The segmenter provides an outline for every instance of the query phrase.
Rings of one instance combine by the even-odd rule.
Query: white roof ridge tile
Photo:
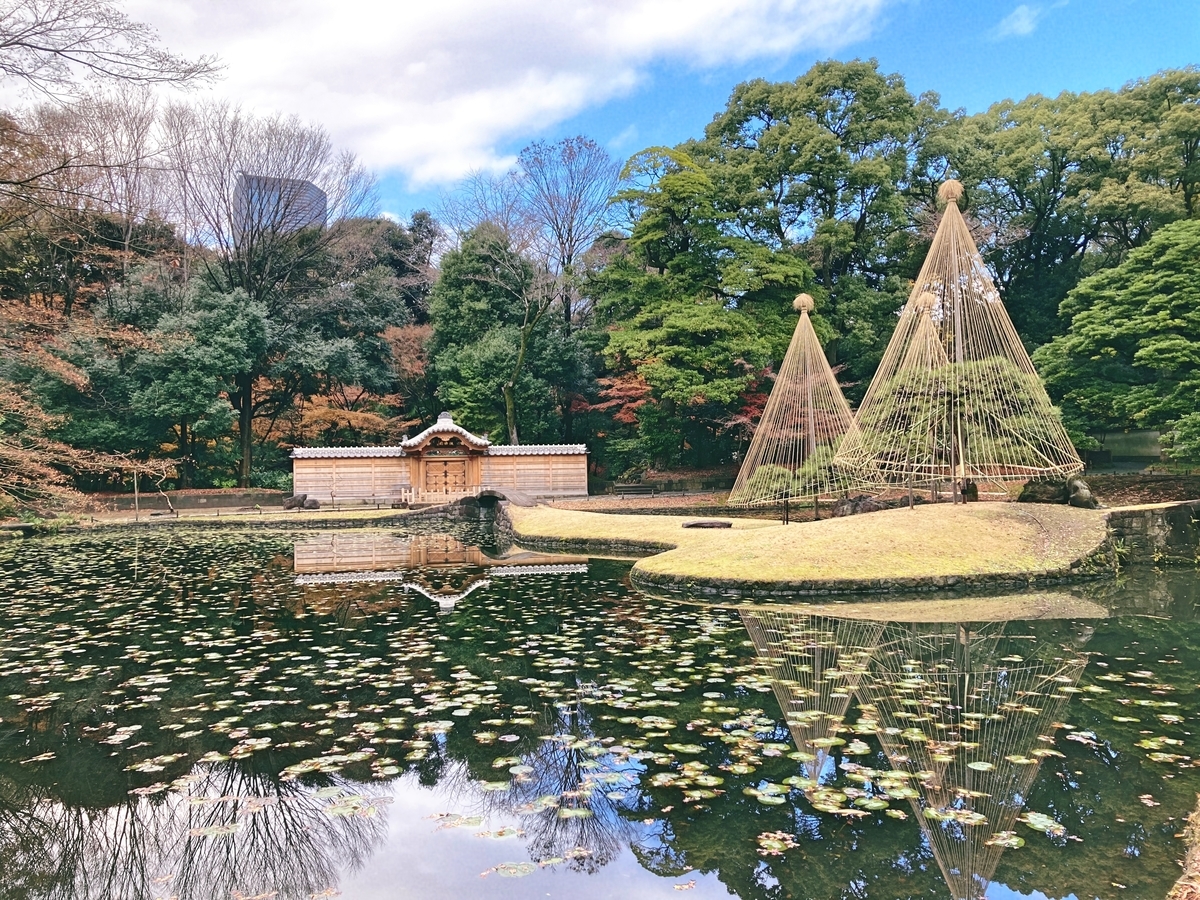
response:
[[[351,446],[349,447],[297,447],[292,450],[290,456],[294,459],[336,458],[402,457],[407,455],[402,446]]]

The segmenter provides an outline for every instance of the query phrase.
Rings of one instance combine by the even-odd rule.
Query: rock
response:
[[[977,483],[968,479],[961,486],[961,495],[964,502],[973,502],[979,500],[979,491]]]
[[[1080,478],[1074,476],[1065,483],[1069,495],[1068,500],[1070,506],[1087,509],[1097,509],[1101,506],[1092,493],[1087,483]]]
[[[304,505],[307,499],[307,494],[298,494],[289,498],[285,498],[283,502],[283,509],[286,510],[306,508]]]
[[[835,503],[832,510],[832,517],[840,517],[883,510],[889,508],[888,504],[866,495],[861,495],[851,498],[842,498]]]
[[[1068,487],[1066,481],[1032,480],[1025,484],[1016,502],[1039,503],[1066,503],[1069,499]]]
[[[300,508],[306,510],[316,510],[320,509],[320,503],[316,499],[310,498],[304,499]]]
[[[732,522],[719,520],[697,520],[683,523],[681,527],[686,528],[717,529],[725,529],[732,528]]]

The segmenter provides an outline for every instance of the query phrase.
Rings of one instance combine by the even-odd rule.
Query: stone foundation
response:
[[[1158,565],[1181,564],[1196,565],[1200,556],[1200,499],[1176,503],[1163,503],[1115,509],[1108,513],[1107,519],[1110,536],[1122,564],[1148,563]]]

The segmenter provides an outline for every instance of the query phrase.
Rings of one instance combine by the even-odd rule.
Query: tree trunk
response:
[[[510,441],[513,446],[519,445],[515,406],[515,384],[518,379],[523,368],[531,325],[527,325],[521,329],[518,355],[510,378],[503,388],[506,412],[506,421]]]
[[[519,440],[517,428],[515,408],[515,394],[513,382],[509,382],[503,386],[502,391],[505,400],[506,422],[510,443],[514,446],[519,445]]]
[[[191,489],[192,482],[191,437],[186,419],[179,422],[180,447],[180,488],[185,489]]]
[[[239,419],[239,436],[241,455],[238,472],[238,487],[249,489],[253,450],[252,422],[253,414],[253,376],[249,374],[236,378]]]

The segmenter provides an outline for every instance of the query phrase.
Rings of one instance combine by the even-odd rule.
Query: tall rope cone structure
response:
[[[730,506],[747,507],[776,504],[796,498],[832,496],[847,488],[847,479],[832,469],[833,458],[845,435],[853,428],[853,416],[825,356],[809,317],[815,303],[809,294],[800,294],[793,303],[800,317],[773,388],[728,501]]]
[[[857,428],[850,432],[837,454],[834,467],[848,474],[856,488],[930,487],[935,493],[948,482],[955,498],[965,481],[982,484],[1041,478],[1064,478],[1084,469],[1013,326],[958,207],[964,188],[952,179],[938,189],[945,210],[926,259],[856,418]]]

